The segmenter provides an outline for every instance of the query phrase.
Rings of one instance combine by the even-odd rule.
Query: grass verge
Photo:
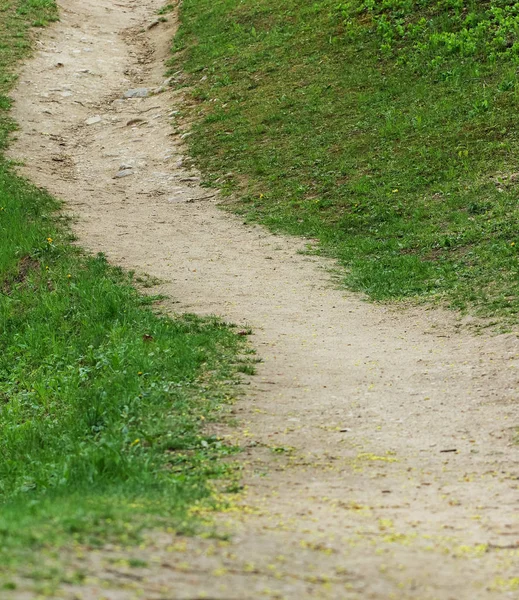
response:
[[[382,3],[362,0],[309,2],[262,0],[183,0],[181,11],[181,28],[174,46],[173,68],[183,67],[193,92],[194,135],[190,139],[192,153],[205,173],[206,185],[218,186],[231,196],[230,208],[275,230],[319,239],[322,252],[339,260],[346,268],[344,284],[377,300],[438,299],[452,307],[516,323],[519,306],[518,169],[519,139],[515,125],[519,96],[517,46],[513,33],[519,27],[519,3],[436,0],[432,2],[392,0]]]
[[[122,542],[137,539],[140,529],[158,524],[185,530],[191,526],[188,506],[210,496],[211,479],[224,477],[230,469],[221,458],[235,451],[204,431],[203,423],[219,417],[224,404],[231,400],[240,365],[237,356],[246,349],[241,338],[220,321],[188,315],[162,319],[150,310],[153,299],[141,297],[132,286],[132,276],[108,265],[103,256],[87,257],[70,244],[68,230],[56,215],[57,201],[17,176],[7,161],[0,156],[0,458],[0,573],[21,566],[21,557],[29,563],[54,545],[72,541],[98,545],[112,538]],[[0,23],[0,139],[3,148],[14,125],[9,121],[7,93],[14,80],[13,65],[29,51],[30,26],[56,18],[56,8],[52,0],[13,0],[2,5]]]

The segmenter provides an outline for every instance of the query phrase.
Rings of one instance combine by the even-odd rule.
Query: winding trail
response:
[[[332,286],[328,261],[304,255],[305,241],[275,236],[259,227],[247,226],[217,208],[218,198],[199,186],[199,175],[183,162],[185,125],[181,118],[182,91],[160,88],[176,21],[171,13],[165,22],[153,23],[163,0],[61,0],[61,20],[40,37],[38,51],[22,73],[15,96],[14,118],[22,125],[10,153],[26,163],[21,172],[65,201],[68,211],[78,216],[74,228],[83,247],[106,254],[112,262],[160,279],[153,291],[172,297],[171,309],[216,315],[253,327],[252,342],[263,360],[234,411],[240,425],[230,434],[246,447],[243,459],[246,490],[233,511],[217,517],[220,528],[233,534],[228,542],[183,538],[152,531],[145,547],[125,552],[114,547],[65,559],[89,574],[83,585],[63,584],[59,597],[114,600],[304,598],[426,600],[485,600],[519,597],[519,471],[514,433],[519,418],[518,387],[519,347],[517,335],[473,336],[450,314],[422,309],[398,310],[367,303]],[[149,96],[123,99],[124,92],[138,87],[157,91]],[[147,566],[131,568],[123,561],[129,557],[146,559]],[[12,598],[32,598],[29,592],[17,591]]]

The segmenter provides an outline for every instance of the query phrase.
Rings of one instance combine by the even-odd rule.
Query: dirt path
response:
[[[400,312],[368,304],[331,286],[324,261],[298,254],[305,242],[274,236],[220,212],[208,190],[199,187],[197,174],[182,167],[182,134],[175,122],[180,105],[179,93],[168,90],[142,98],[121,98],[129,88],[158,88],[163,80],[164,62],[175,25],[173,17],[148,29],[163,0],[62,0],[62,20],[43,35],[38,52],[22,74],[16,95],[15,117],[22,127],[11,154],[27,163],[22,171],[63,200],[79,218],[75,229],[84,247],[105,253],[114,262],[162,279],[159,290],[177,301],[173,309],[215,314],[254,327],[253,343],[264,361],[235,413],[240,423],[235,434],[246,447],[244,474],[247,490],[234,510],[219,517],[220,526],[233,532],[230,542],[177,538],[165,533],[153,534],[145,548],[131,550],[131,557],[147,560],[147,567],[129,567],[127,555],[114,547],[69,560],[89,573],[83,586],[63,585],[59,597],[91,599],[214,599],[297,598],[467,600],[519,597],[519,533],[517,445],[512,444],[519,411],[517,399],[519,342],[516,336],[474,337],[458,327],[453,315],[421,310]]]

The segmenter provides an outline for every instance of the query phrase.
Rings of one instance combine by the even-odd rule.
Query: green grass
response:
[[[115,538],[120,542],[136,540],[142,528],[160,525],[185,530],[193,526],[187,514],[190,504],[211,496],[211,479],[228,477],[231,467],[222,459],[236,451],[204,431],[204,422],[220,418],[226,404],[232,399],[240,368],[247,362],[238,359],[238,354],[247,351],[242,338],[216,319],[185,315],[169,318],[156,316],[152,309],[153,299],[141,297],[132,286],[132,276],[108,265],[103,256],[87,257],[70,244],[70,233],[57,216],[58,202],[16,175],[7,161],[0,156],[0,481],[0,572],[20,567],[21,555],[29,565],[54,545],[75,541],[98,545]],[[13,69],[30,48],[30,25],[43,23],[56,17],[54,2],[15,0],[0,4],[0,139],[3,147],[13,126],[6,113],[10,102],[5,98],[14,80]]]
[[[377,300],[432,300],[504,322],[516,322],[519,305],[518,174],[519,138],[516,125],[519,96],[515,47],[500,39],[519,29],[517,13],[494,16],[493,9],[508,2],[390,0],[386,3],[326,0],[319,2],[253,0],[183,0],[181,12],[182,25],[175,43],[171,69],[186,68],[194,102],[188,112],[197,119],[190,142],[192,153],[205,174],[205,184],[223,187],[232,209],[275,230],[319,239],[321,252],[338,259],[345,268],[344,284]]]

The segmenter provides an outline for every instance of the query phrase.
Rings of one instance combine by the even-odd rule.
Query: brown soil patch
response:
[[[6,295],[10,295],[12,292],[14,287],[25,283],[30,273],[40,269],[40,265],[38,261],[28,255],[19,260],[17,267],[16,273],[3,281],[0,287],[1,292]]]

